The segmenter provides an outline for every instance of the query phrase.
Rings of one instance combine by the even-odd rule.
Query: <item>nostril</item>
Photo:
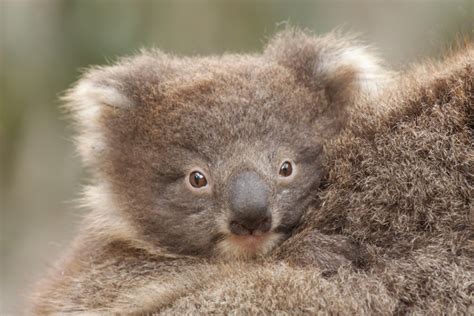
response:
[[[260,222],[258,227],[257,229],[262,232],[265,233],[269,231],[271,227],[271,218],[267,217],[268,218],[265,218]]]
[[[235,221],[231,221],[229,227],[230,225],[230,230],[233,234],[240,235],[247,235],[251,233],[251,231],[242,224],[234,220]]]
[[[265,217],[260,219],[254,219],[232,220],[229,225],[230,230],[233,234],[240,235],[247,235],[256,233],[256,234],[260,233],[264,233],[268,232],[271,228],[271,217]]]

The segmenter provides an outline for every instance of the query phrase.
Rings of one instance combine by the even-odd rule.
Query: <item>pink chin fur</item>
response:
[[[255,235],[238,236],[232,234],[227,236],[226,238],[219,243],[218,248],[220,253],[225,257],[229,257],[233,258],[238,257],[249,257],[253,256],[267,253],[279,242],[281,238],[280,234],[270,232],[265,234]]]

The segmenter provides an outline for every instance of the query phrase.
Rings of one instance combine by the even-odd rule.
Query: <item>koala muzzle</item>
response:
[[[264,233],[270,231],[272,218],[268,201],[270,190],[268,186],[257,173],[250,171],[245,171],[235,176],[231,179],[230,192],[230,207],[232,214],[229,224],[229,228],[232,233],[238,235],[248,235]]]

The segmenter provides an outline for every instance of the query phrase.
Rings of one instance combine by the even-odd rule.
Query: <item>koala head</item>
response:
[[[218,57],[178,57],[155,51],[142,53],[111,66],[90,69],[67,94],[66,102],[78,125],[78,149],[86,165],[91,168],[97,182],[88,192],[86,198],[94,209],[92,223],[106,233],[132,238],[179,254],[245,256],[265,253],[286,236],[298,223],[303,212],[313,200],[323,174],[323,144],[337,134],[344,124],[347,107],[361,97],[373,96],[380,90],[379,79],[382,71],[375,60],[364,49],[339,36],[313,37],[300,31],[288,30],[275,36],[260,55],[226,55]]]

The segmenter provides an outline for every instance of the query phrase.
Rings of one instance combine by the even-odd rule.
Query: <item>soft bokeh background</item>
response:
[[[78,77],[79,69],[92,64],[104,64],[118,56],[135,53],[140,47],[156,46],[166,51],[181,54],[215,54],[227,52],[258,52],[267,38],[286,21],[322,34],[340,26],[362,34],[362,38],[380,49],[381,55],[396,69],[429,56],[437,57],[461,34],[472,38],[474,22],[474,0],[444,1],[193,1],[39,1],[10,1],[0,0],[0,137],[1,281],[1,314],[16,314],[23,310],[29,287],[44,273],[61,251],[67,248],[76,230],[83,211],[75,209],[73,201],[87,177],[81,167],[70,140],[71,131],[58,108],[58,96]]]

